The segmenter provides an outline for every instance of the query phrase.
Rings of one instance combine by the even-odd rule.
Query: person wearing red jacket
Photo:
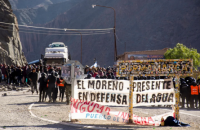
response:
[[[190,101],[190,108],[194,108],[194,102],[197,109],[197,102],[199,93],[198,89],[198,85],[194,82],[192,85],[190,85],[191,92],[190,90],[191,94]]]

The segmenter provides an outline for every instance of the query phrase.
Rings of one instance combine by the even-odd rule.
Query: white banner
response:
[[[135,80],[133,83],[133,106],[139,106],[156,105],[174,105],[175,103],[175,94],[173,85],[173,81],[170,79],[166,79],[162,80]]]
[[[90,101],[103,105],[116,106],[128,106],[129,104],[129,90],[130,82],[127,80],[122,80],[100,79],[80,79],[82,80],[77,80],[75,81],[74,90],[74,98],[77,99],[81,100]],[[164,79],[160,80],[135,80],[133,83],[133,107],[138,106],[157,105],[174,105],[175,103],[175,95],[173,85],[173,83],[171,79]]]
[[[100,104],[88,101],[81,101],[77,99],[71,99],[71,115],[72,119],[94,119],[114,121],[116,122],[127,123],[129,119],[129,114],[125,112],[115,111],[111,108],[106,106],[100,105]],[[135,124],[144,125],[152,125],[159,126],[162,116],[165,120],[168,116],[174,116],[174,114],[173,109],[171,112],[156,116],[150,117],[141,117],[134,115],[133,116],[133,121]]]
[[[128,104],[129,86],[129,81],[121,80],[102,79],[85,79],[81,80],[76,80],[74,87],[74,98],[77,99],[81,100],[92,101],[98,103],[102,105],[118,105],[127,106]]]

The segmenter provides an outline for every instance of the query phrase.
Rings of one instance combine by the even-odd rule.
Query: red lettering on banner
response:
[[[148,117],[148,121],[149,125],[151,122],[154,126],[155,124],[155,123],[153,119],[151,118],[153,117]]]
[[[74,103],[73,103],[73,107],[75,109],[75,113],[77,113],[77,110],[78,110],[78,104],[80,104],[78,103],[78,99],[74,99],[74,101],[73,101]],[[78,103],[78,104],[77,103]],[[77,105],[76,105],[77,104]]]
[[[142,120],[144,125],[148,125],[149,124],[147,118],[145,117],[144,116]]]
[[[110,108],[108,106],[105,110],[107,113],[107,115],[110,115]]]
[[[86,109],[86,107],[81,107],[85,104],[82,104],[80,107],[80,113],[84,113]]]
[[[93,102],[88,106],[93,106],[94,103]]]
[[[117,115],[114,115],[120,117],[120,110]]]
[[[98,107],[96,108],[99,108],[99,104],[96,104],[95,102],[95,104],[91,110],[90,111],[90,106],[87,107],[87,111],[89,112],[93,112],[96,106]]]
[[[84,104],[89,105],[90,103],[90,101],[85,101]]]
[[[137,124],[141,124],[141,117],[137,117],[137,121],[136,122]]]
[[[100,107],[99,109],[102,111],[97,110],[96,109],[97,113],[102,113],[104,109],[104,106]]]
[[[127,116],[128,114],[124,112],[123,111],[120,117],[124,118],[122,119],[127,119]]]

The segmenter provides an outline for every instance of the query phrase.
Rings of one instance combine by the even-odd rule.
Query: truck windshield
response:
[[[62,44],[52,44],[51,46],[52,48],[59,47],[64,47],[64,45]]]

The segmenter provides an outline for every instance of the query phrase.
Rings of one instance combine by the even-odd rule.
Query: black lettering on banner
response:
[[[168,100],[169,103],[170,101],[173,102],[173,98],[174,94],[172,93],[170,93]]]
[[[108,92],[106,95],[106,101],[108,104],[110,95]]]
[[[82,89],[85,89],[84,85],[84,81],[82,81]]]
[[[160,90],[160,81],[156,81],[156,88],[154,88]]]
[[[143,81],[142,84],[142,91],[145,91],[144,86],[145,88],[145,81]]]
[[[101,93],[101,101],[102,103],[105,98],[105,93]]]
[[[95,101],[96,97],[96,94],[94,93],[90,93],[90,101]]]
[[[118,82],[119,81],[113,81],[113,90],[117,90]]]
[[[94,83],[95,85],[94,80],[92,81],[90,81],[89,79],[88,84],[88,88],[93,88],[94,90]]]
[[[144,101],[148,103],[148,94],[146,94],[146,101]]]
[[[78,95],[79,100],[82,100],[82,92],[79,92]]]
[[[110,102],[115,102],[116,96],[116,94],[111,94],[111,98]]]
[[[141,96],[142,95],[138,94],[136,96],[136,103],[140,103],[141,101]]]
[[[81,89],[81,80],[77,80],[78,89]]]
[[[101,81],[99,80],[97,80],[96,83],[96,89],[100,89],[101,85]]]
[[[167,81],[167,85],[166,89],[171,89],[171,81]]]
[[[137,92],[141,92],[141,82],[137,82]]]
[[[125,83],[121,82],[119,84],[119,90],[122,91],[124,86],[124,84]]]
[[[146,95],[144,94],[142,94],[142,102],[145,102]]]
[[[155,83],[154,85],[155,81],[152,81],[151,90],[154,90]]]
[[[146,90],[149,90],[150,88],[149,83],[150,85],[150,81],[147,81],[146,84],[147,88],[146,86]]]
[[[123,106],[124,102],[126,106],[127,104],[127,96],[125,95],[123,95],[122,104]]]
[[[117,101],[115,101],[119,104],[121,104],[121,95],[119,93],[117,96]]]
[[[102,93],[97,93],[96,98],[96,102],[101,102],[100,98],[100,94]]]
[[[86,100],[87,102],[88,92],[83,92],[83,100]]]
[[[167,81],[164,81],[163,84],[163,89],[166,89],[166,85],[164,84],[167,84]]]
[[[152,94],[152,98],[150,100],[150,104],[151,102],[155,103],[155,101],[156,95],[154,94]]]
[[[168,97],[168,93],[164,93],[162,98],[162,102],[166,102]]]
[[[135,90],[134,88],[136,88],[136,82],[133,82],[133,93],[134,91],[135,93],[134,89]],[[130,89],[131,89],[131,88],[130,87]]]
[[[108,89],[111,90],[111,85],[112,81],[108,81]]]
[[[160,102],[162,94],[160,93],[158,93],[156,98],[156,102]]]
[[[106,89],[106,85],[107,81],[105,80],[103,80],[102,83],[102,89]]]

